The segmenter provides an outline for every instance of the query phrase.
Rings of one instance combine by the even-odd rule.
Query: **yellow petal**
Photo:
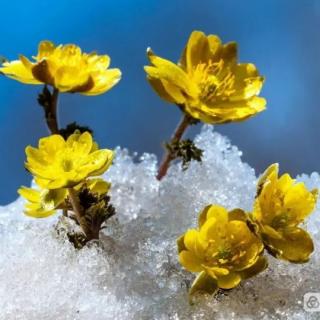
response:
[[[247,241],[248,242],[253,240],[254,241],[258,241],[249,229],[246,223],[246,222],[239,220],[233,220],[228,223],[226,227],[227,229],[227,234],[231,236],[232,234],[232,238],[230,241],[235,244],[238,244],[243,241]]]
[[[277,185],[280,190],[284,193],[285,193],[292,187],[295,182],[295,180],[291,178],[289,174],[285,173],[287,174],[283,174],[278,180]]]
[[[282,233],[279,232],[270,226],[268,225],[263,225],[263,234],[266,235],[271,238],[280,240],[281,238],[282,240]]]
[[[185,103],[186,99],[186,97],[182,89],[179,88],[173,84],[165,80],[162,80],[161,82],[165,91],[171,96],[174,101],[175,104],[182,105]],[[159,95],[161,98],[161,92],[157,92]]]
[[[258,191],[262,191],[261,190],[266,182],[273,180],[277,177],[278,177],[279,168],[279,164],[278,163],[274,163],[269,166],[261,176],[258,181]],[[257,196],[259,196],[260,192],[258,192]]]
[[[315,208],[316,202],[317,197],[313,196],[315,195],[309,191],[302,182],[300,182],[291,187],[287,192],[284,199],[284,205],[287,211],[291,213],[291,216],[294,220],[290,222],[296,225],[304,220]]]
[[[211,205],[208,211],[207,212],[207,219],[214,218],[221,223],[226,223],[228,220],[228,212],[224,207],[217,205]]]
[[[165,80],[181,89],[187,93],[189,90],[190,83],[187,75],[179,66],[168,60],[156,56],[149,48],[147,52],[150,63],[154,66],[147,66],[144,68],[149,77],[161,80]]]
[[[44,154],[37,149],[30,146],[27,146],[25,150],[27,157],[27,161],[25,164],[26,169],[33,173],[43,170],[48,163],[46,158],[45,158]]]
[[[225,276],[229,274],[229,270],[225,268],[215,267],[207,267],[205,270],[212,278],[217,279],[218,277]]]
[[[88,155],[86,159],[86,163],[81,167],[81,171],[85,171],[86,172],[90,175],[96,175],[96,172],[102,168],[106,168],[107,171],[106,164],[109,168],[112,162],[113,152],[110,150],[106,149],[102,149],[100,150],[94,151],[94,152]]]
[[[54,86],[61,92],[68,92],[85,91],[90,90],[93,86],[93,82],[90,77],[90,73],[88,71],[80,69],[79,66],[62,66],[58,68],[54,76]],[[78,89],[81,88],[81,90]]]
[[[221,223],[226,223],[228,220],[228,212],[224,207],[216,205],[210,205],[206,207],[205,208],[200,214],[198,219],[199,227],[201,228],[207,219],[211,218],[215,218],[216,219]]]
[[[150,84],[154,90],[156,92],[157,92],[160,97],[170,103],[183,103],[185,99],[181,102],[177,101],[170,95],[170,91],[167,91],[161,80],[154,78],[148,76],[147,79]]]
[[[56,210],[51,210],[47,211],[43,210],[25,210],[24,213],[27,216],[34,218],[46,218],[56,213]]]
[[[20,60],[13,60],[15,61],[7,62],[3,63],[2,67],[0,67],[0,73],[2,73],[7,76],[13,79],[26,84],[41,84],[42,82],[36,79],[33,75],[31,71],[27,68],[25,66]]]
[[[236,101],[244,99],[248,99],[260,93],[262,86],[264,82],[264,77],[260,76],[255,66],[250,63],[245,64],[239,64],[234,66],[234,80],[235,78],[234,88],[235,92],[230,96],[230,101]]]
[[[245,269],[238,273],[240,274],[242,279],[247,279],[252,277],[258,274],[266,269],[268,265],[268,262],[265,256],[260,256],[256,263],[249,268]]]
[[[192,70],[196,68],[196,66],[200,63],[204,63],[208,61],[210,57],[210,53],[208,41],[206,36],[203,32],[199,31],[193,31],[191,34],[186,47],[186,68],[188,72],[192,72]]]
[[[25,67],[25,68],[31,72],[33,65],[33,63],[28,59],[24,56],[22,55],[21,54],[19,58],[22,63]]]
[[[65,189],[57,189],[53,190],[42,190],[40,193],[40,199],[43,209],[48,210],[52,210],[57,208],[60,204],[64,202],[64,201],[67,196],[67,190]]]
[[[300,228],[292,228],[284,231],[282,239],[276,239],[268,238],[267,244],[276,249],[279,253],[277,257],[291,262],[298,263],[303,263],[308,261],[310,256],[314,249],[313,242],[309,234],[304,230]]]
[[[91,172],[90,176],[97,176],[101,175],[106,171],[107,171],[112,164],[114,157],[114,153],[112,150],[106,149],[100,149],[103,150],[107,159],[106,160],[104,164],[104,165],[97,169]],[[92,154],[97,151],[95,151],[90,154]]]
[[[101,70],[106,69],[109,67],[111,60],[109,56],[107,55],[97,55],[96,53],[92,53],[87,55],[88,58],[88,62],[94,70]]]
[[[194,229],[189,229],[185,234],[184,239],[184,243],[187,249],[188,250],[194,252],[195,252],[196,241],[198,236],[199,236],[199,232],[198,231]]]
[[[100,194],[104,194],[108,193],[109,189],[110,189],[111,185],[110,183],[103,180],[99,178],[95,179],[91,179],[86,182],[87,186],[90,190],[91,192]]]
[[[35,181],[38,186],[43,189],[47,188],[47,186],[49,182],[48,180],[43,178],[35,177]]]
[[[55,47],[55,45],[53,42],[45,40],[40,42],[38,48],[38,54],[36,58],[38,60],[40,60],[51,55],[54,51]]]
[[[93,141],[92,136],[89,132],[85,132],[81,134],[76,133],[69,136],[66,142],[66,146],[73,149],[74,151],[79,153],[83,156],[88,155],[90,152],[92,148]]]
[[[29,188],[22,186],[22,187],[18,189],[18,194],[27,200],[31,202],[38,203],[40,199],[40,195],[38,191],[31,188]]]
[[[208,218],[201,228],[200,231],[200,238],[208,240],[212,240],[210,239],[216,240],[220,238],[224,238],[226,235],[226,231],[227,233],[226,227],[227,223],[225,223],[222,221],[217,220],[216,218],[212,217],[213,218]]]
[[[41,187],[52,190],[55,189],[66,188],[73,187],[79,183],[83,178],[83,177],[78,178],[74,177],[74,179],[73,179],[69,177],[68,178],[64,177],[59,177],[61,178],[56,178],[55,180],[49,179],[41,179],[42,185]]]
[[[216,35],[208,35],[207,38],[209,46],[210,52],[210,57],[212,61],[216,61],[218,59],[214,57],[218,57],[221,50],[222,50],[222,46],[221,39]]]
[[[203,271],[203,267],[201,266],[202,262],[199,258],[190,252],[188,251],[182,251],[179,255],[179,261],[181,265],[191,272],[199,272]]]
[[[102,94],[109,90],[120,81],[121,77],[121,72],[120,70],[115,68],[116,69],[109,69],[102,72],[100,72],[96,74],[95,73],[91,74],[93,82],[93,84],[92,89],[81,92],[80,93],[84,95],[97,95]]]
[[[64,139],[61,135],[56,134],[43,138],[42,137],[39,141],[39,149],[43,149],[48,155],[52,155],[57,153],[57,152],[65,147],[66,143]]]
[[[186,105],[186,110],[192,117],[200,120],[206,123],[217,124],[222,123],[242,121],[264,110],[266,105],[266,99],[259,97],[254,97],[248,100],[238,101],[228,101],[215,104],[211,106],[207,104],[202,104],[198,106],[194,107],[191,105]]]
[[[230,289],[234,288],[239,285],[241,281],[241,277],[238,273],[232,272],[231,272],[227,275],[218,277],[217,282],[219,288],[226,289]]]

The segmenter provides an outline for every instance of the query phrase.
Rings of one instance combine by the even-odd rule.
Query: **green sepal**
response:
[[[185,247],[184,240],[184,234],[180,236],[177,240],[178,253],[181,254],[179,253],[183,251],[188,249]]]
[[[235,220],[240,221],[247,222],[249,217],[248,216],[242,209],[234,209],[229,212],[229,221],[231,221]]]
[[[191,297],[198,293],[206,293],[211,295],[217,292],[218,288],[217,281],[210,276],[204,271],[200,272],[194,281],[189,291],[190,298]]]
[[[59,134],[63,136],[66,139],[71,135],[75,133],[76,131],[80,133],[88,132],[92,135],[93,135],[93,131],[90,127],[86,126],[82,126],[75,122],[69,123],[66,127],[59,130]]]
[[[252,266],[251,267],[240,272],[241,278],[243,279],[247,279],[252,277],[260,273],[265,270],[268,266],[268,261],[266,257],[264,256],[260,256],[256,263]]]

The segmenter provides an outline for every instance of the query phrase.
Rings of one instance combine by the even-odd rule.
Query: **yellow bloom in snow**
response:
[[[39,189],[40,190],[29,188],[22,186],[18,191],[19,194],[28,201],[25,206],[25,209],[24,213],[28,216],[36,218],[44,218],[54,214],[59,206],[64,202],[67,195],[67,189],[55,189],[57,190]]]
[[[179,261],[189,271],[199,273],[191,288],[191,294],[197,291],[205,291],[212,294],[217,288],[230,289],[236,287],[244,279],[251,277],[265,269],[267,265],[267,261],[262,255],[264,247],[262,242],[255,234],[251,232],[247,225],[247,216],[241,209],[236,209],[229,212],[224,208],[219,206],[211,205],[205,208],[200,214],[199,219],[199,229],[190,229],[182,236],[178,240]]]
[[[49,41],[43,41],[39,43],[38,54],[34,56],[32,61],[22,55],[16,60],[9,62],[4,62],[0,68],[1,73],[20,82],[28,84],[45,84],[53,86],[61,92],[78,92],[85,95],[98,95],[104,93],[113,87],[121,79],[121,73],[119,69],[108,69],[110,62],[110,58],[106,55],[100,56],[95,53],[83,53],[79,47],[73,44],[55,46],[55,44]]]
[[[272,164],[265,172],[259,180],[258,185],[258,189],[252,216],[252,220],[256,224],[267,249],[270,253],[279,258],[298,263],[306,262],[313,251],[313,242],[309,234],[298,226],[314,210],[317,200],[318,190],[308,191],[302,182],[297,183],[291,178],[289,174],[284,174],[278,178],[278,164]]]
[[[18,189],[18,193],[27,200],[24,213],[28,216],[36,218],[43,218],[47,217],[56,213],[56,209],[66,207],[65,202],[66,198],[67,200],[68,192],[66,188],[55,189],[51,190],[47,189],[40,189],[28,188],[23,186]],[[91,192],[99,194],[105,194],[109,191],[111,184],[107,182],[100,178],[95,178],[93,179],[89,179],[82,183],[74,187],[78,191],[85,184],[86,186]]]
[[[37,184],[42,188],[53,189],[73,187],[82,182],[88,177],[100,175],[108,169],[112,162],[113,158],[113,151],[106,149],[97,149],[97,144],[94,143],[90,133],[86,132],[82,134],[77,133],[73,134],[65,141],[63,137],[59,135],[52,135],[39,140],[38,148],[28,146],[26,149],[27,160],[26,167],[35,177]]]
[[[178,65],[172,62],[155,55],[149,48],[147,52],[151,66],[146,66],[145,70],[150,83],[155,90],[164,100],[181,106],[184,111],[192,117],[207,123],[223,123],[233,121],[240,121],[252,116],[265,109],[266,102],[264,98],[258,97],[263,84],[264,78],[260,76],[258,71],[254,65],[249,63],[241,64],[237,63],[237,45],[233,42],[222,44],[221,40],[215,35],[206,35],[199,31],[193,31],[190,37]]]

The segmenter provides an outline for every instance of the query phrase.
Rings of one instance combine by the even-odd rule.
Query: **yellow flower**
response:
[[[82,182],[87,178],[91,176],[98,176],[108,169],[112,162],[113,158],[113,151],[106,149],[97,150],[97,146],[93,141],[90,133],[86,132],[82,134],[77,133],[73,134],[65,141],[61,135],[53,135],[40,139],[38,148],[34,148],[29,145],[26,149],[26,153],[27,157],[26,168],[33,174],[38,185],[42,188],[51,189],[66,188],[73,187]]]
[[[67,207],[64,205],[68,194],[67,188],[53,189],[53,190],[37,188],[38,189],[29,188],[22,186],[18,191],[19,194],[28,201],[25,206],[25,210],[24,213],[29,216],[36,218],[44,218],[54,214],[58,208]],[[107,182],[100,178],[95,178],[93,179],[89,179],[82,183],[78,184],[75,188],[76,190],[80,190],[84,183],[91,192],[99,194],[105,194],[109,191],[111,184]]]
[[[49,41],[40,42],[37,55],[33,57],[34,61],[31,61],[21,54],[20,59],[9,62],[4,62],[0,68],[0,72],[11,78],[23,83],[30,84],[47,84],[53,86],[61,92],[78,92],[85,95],[98,95],[104,93],[113,87],[121,79],[121,73],[119,69],[108,69],[110,62],[110,58],[106,55],[100,56],[95,53],[82,53],[80,48],[73,44],[55,46],[55,44]]]
[[[47,190],[49,189],[38,189],[40,190],[29,188],[22,186],[18,191],[19,194],[29,202],[25,205],[25,209],[24,213],[28,216],[36,218],[44,218],[54,214],[56,210],[64,201],[67,196],[67,190],[65,189]]]
[[[264,79],[253,64],[237,64],[237,47],[235,42],[222,44],[220,38],[214,35],[206,35],[199,31],[193,31],[190,37],[179,63],[177,64],[157,56],[149,48],[147,52],[151,65],[145,68],[149,82],[157,93],[168,102],[177,104],[192,117],[207,123],[223,123],[233,121],[240,121],[252,116],[265,109],[266,100],[258,96],[263,84]]]
[[[314,210],[317,199],[318,190],[308,191],[302,182],[298,183],[287,174],[283,174],[279,179],[278,174],[278,164],[272,164],[265,172],[259,180],[257,189],[258,189],[253,212],[252,219],[261,235],[266,247],[270,253],[279,258],[298,263],[306,262],[313,251],[313,242],[309,234],[298,226]]]
[[[178,240],[179,261],[188,271],[200,273],[199,274],[192,286],[190,293],[198,291],[205,291],[213,294],[217,288],[230,289],[236,287],[242,279],[249,278],[265,269],[267,265],[267,261],[262,255],[264,247],[262,242],[255,234],[251,232],[247,225],[247,216],[241,209],[236,209],[229,212],[224,208],[216,205],[209,205],[200,213],[199,220],[199,230],[193,229],[189,230],[182,236]]]

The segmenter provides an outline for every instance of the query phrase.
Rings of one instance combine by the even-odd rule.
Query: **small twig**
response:
[[[99,231],[91,230],[94,228],[90,228],[90,227],[87,223],[85,218],[84,211],[80,203],[79,198],[76,192],[73,188],[68,188],[69,197],[71,205],[72,205],[75,218],[85,234],[88,241],[95,239],[99,239]]]
[[[59,134],[59,128],[57,116],[57,110],[59,91],[58,89],[54,88],[53,89],[52,94],[50,91],[46,85],[45,85],[42,92],[39,94],[38,99],[38,103],[43,107],[45,114],[45,119],[49,130],[51,134]]]
[[[191,124],[193,119],[188,115],[184,114],[171,139],[169,143],[171,143],[170,144],[179,142],[189,125]],[[165,176],[167,172],[171,162],[174,158],[172,154],[168,149],[165,154],[161,164],[157,175],[157,179],[160,180]]]
[[[59,129],[57,115],[57,109],[59,92],[58,89],[54,88],[51,96],[51,100],[49,106],[49,107],[46,113],[46,120],[48,127],[52,134],[59,134]]]

